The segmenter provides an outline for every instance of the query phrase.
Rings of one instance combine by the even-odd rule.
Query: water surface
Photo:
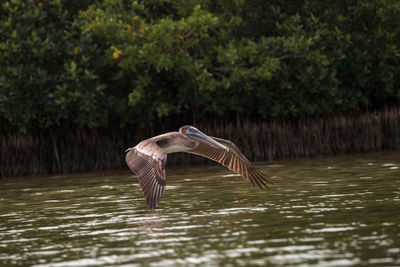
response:
[[[173,265],[276,266],[399,266],[400,260],[400,152],[359,156],[334,157],[256,164],[262,171],[273,176],[274,185],[266,192],[258,190],[238,176],[220,166],[212,166],[189,168],[167,168],[167,192],[156,212],[148,211],[136,178],[129,171],[45,177],[29,177],[4,179],[0,180],[0,265],[69,266],[132,266],[137,265],[162,266]]]

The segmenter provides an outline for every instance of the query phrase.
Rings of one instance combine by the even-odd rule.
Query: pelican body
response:
[[[269,188],[266,183],[271,183],[267,178],[267,176],[251,166],[250,162],[231,141],[219,138],[207,136],[199,130],[192,126],[184,126],[179,129],[179,132],[171,132],[159,135],[142,141],[134,147],[126,150],[126,162],[129,167],[139,178],[139,182],[145,197],[149,209],[153,209],[158,206],[160,199],[165,194],[166,180],[165,167],[168,153],[183,152],[195,154],[206,157],[219,163],[238,174],[248,181],[264,190]]]

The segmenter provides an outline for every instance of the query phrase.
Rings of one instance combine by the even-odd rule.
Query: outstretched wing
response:
[[[149,209],[154,209],[159,204],[161,196],[164,196],[166,184],[165,166],[167,158],[167,154],[154,142],[148,141],[150,142],[140,143],[135,147],[127,150],[126,159],[127,164],[132,171],[139,177],[139,182],[145,197]]]
[[[206,157],[219,163],[238,174],[239,174],[245,179],[251,182],[253,186],[257,185],[259,187],[264,190],[269,188],[267,183],[272,183],[267,179],[267,175],[262,173],[253,167],[252,167],[250,162],[240,151],[235,144],[228,140],[223,139],[214,137],[210,137],[227,148],[226,150],[224,149],[215,148],[207,144],[200,142],[199,146],[195,149],[186,151],[184,152],[195,154]]]

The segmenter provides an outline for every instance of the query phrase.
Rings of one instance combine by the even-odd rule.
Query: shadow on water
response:
[[[256,165],[266,173],[271,174],[274,184],[267,193],[256,189],[240,177],[218,166],[189,168],[167,168],[167,192],[157,211],[148,211],[136,178],[128,172],[99,173],[62,176],[3,179],[0,184],[0,264],[5,265],[63,266],[141,265],[160,266],[173,265],[292,266],[344,266],[363,265],[367,266],[400,265],[400,153],[337,157],[284,161]]]

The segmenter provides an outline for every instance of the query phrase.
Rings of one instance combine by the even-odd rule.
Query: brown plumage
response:
[[[181,152],[185,152],[203,156],[220,163],[236,173],[240,174],[243,178],[251,182],[253,186],[257,186],[264,190],[269,188],[267,183],[271,183],[267,178],[267,176],[251,166],[250,162],[231,141],[219,138],[207,136],[193,126],[182,126],[178,132],[172,132],[160,135],[154,137],[143,141],[134,147],[127,149],[126,161],[131,170],[139,177],[139,183],[144,193],[148,207],[153,210],[160,202],[160,198],[164,195],[166,183],[165,166],[168,153]]]

